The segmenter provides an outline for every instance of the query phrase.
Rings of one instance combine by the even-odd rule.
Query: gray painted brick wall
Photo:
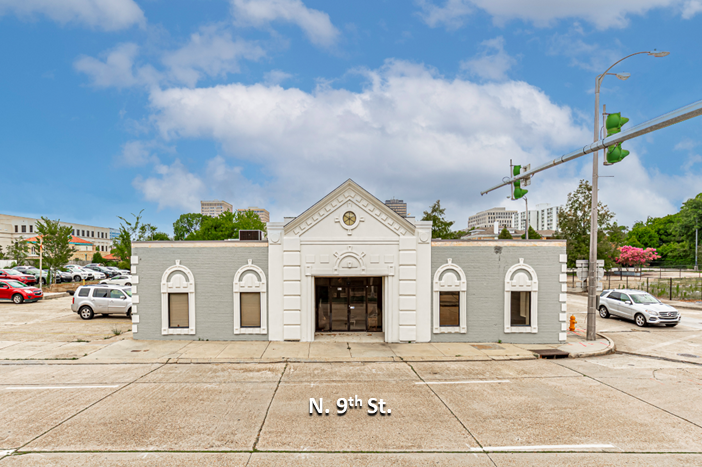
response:
[[[461,244],[457,242],[443,245],[440,242],[432,245],[432,293],[434,275],[438,268],[446,264],[449,258],[464,270],[467,281],[466,303],[467,311],[467,333],[436,334],[432,333],[432,342],[498,342],[527,344],[558,343],[561,326],[559,315],[561,309],[559,299],[561,287],[559,280],[560,268],[559,255],[566,253],[564,243],[546,242],[533,244],[538,246],[510,246],[508,242],[494,242],[494,245],[480,245],[467,241]],[[505,276],[509,268],[518,263],[520,258],[524,258],[524,263],[535,269],[539,281],[538,300],[538,333],[504,333],[504,288]],[[439,310],[432,310],[432,316]]]
[[[234,276],[239,268],[247,264],[249,259],[264,271],[268,282],[268,246],[231,246],[222,241],[222,246],[217,246],[217,242],[212,242],[212,246],[170,247],[165,244],[154,247],[147,243],[142,244],[134,243],[132,254],[139,257],[136,271],[139,278],[137,289],[139,300],[137,307],[139,317],[138,332],[134,334],[134,339],[235,340],[268,340],[268,335],[234,335],[233,330],[234,309],[233,304],[233,284]],[[164,271],[175,264],[175,260],[180,260],[180,264],[190,269],[194,276],[195,282],[196,335],[176,335],[162,336],[161,331],[161,281]]]

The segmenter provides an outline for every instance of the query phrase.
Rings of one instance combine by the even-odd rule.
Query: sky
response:
[[[611,70],[632,73],[627,82],[607,75],[601,87],[601,105],[630,118],[629,127],[696,101],[702,97],[702,0],[597,0],[569,2],[558,0],[381,0],[336,2],[309,0],[0,0],[0,160],[3,166],[1,213],[113,227],[143,209],[143,219],[168,233],[181,213],[199,212],[199,200],[224,199],[238,208],[257,205],[271,211],[271,222],[298,215],[350,177],[381,200],[396,197],[407,201],[409,212],[418,217],[438,199],[455,228],[466,228],[468,215],[496,206],[524,210],[524,200],[511,201],[509,186],[481,197],[480,192],[499,183],[509,172],[509,163],[537,165],[593,142],[594,77],[628,54],[656,49],[671,52],[667,57],[633,56]],[[702,191],[702,117],[624,143],[631,153],[622,163],[600,168],[600,197],[623,225],[676,212],[682,203]],[[535,175],[527,196],[530,207],[540,203],[563,204],[580,179],[592,179],[592,157],[588,156]]]

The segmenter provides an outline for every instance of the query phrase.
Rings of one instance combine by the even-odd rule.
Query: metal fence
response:
[[[653,277],[633,277],[625,276],[621,278],[614,275],[607,275],[603,281],[603,286],[609,289],[614,288],[622,288],[644,290],[653,295],[659,298],[671,300],[702,300],[702,278],[681,278],[665,277],[661,278]]]

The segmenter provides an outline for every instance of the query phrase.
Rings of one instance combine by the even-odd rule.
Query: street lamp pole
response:
[[[588,283],[587,337],[587,341],[596,340],[596,321],[597,263],[598,212],[597,213],[598,199],[598,178],[599,150],[593,153],[593,170],[592,181],[590,241]],[[644,51],[631,54],[619,60],[612,65],[603,73],[596,77],[595,98],[594,127],[594,142],[599,141],[599,96],[601,83],[605,76],[610,75],[614,75],[623,80],[629,79],[629,73],[608,73],[613,67],[622,61],[632,56],[642,54],[646,54],[657,57],[662,57],[666,56],[670,53],[655,51]]]

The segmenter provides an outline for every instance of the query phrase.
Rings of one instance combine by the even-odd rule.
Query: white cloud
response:
[[[675,145],[674,148],[676,150],[685,150],[690,151],[700,144],[700,143],[689,138],[684,138],[684,139]]]
[[[185,166],[177,159],[170,165],[157,165],[155,169],[157,175],[145,178],[138,176],[133,182],[133,187],[142,192],[146,200],[158,203],[158,208],[181,208],[196,213],[199,209],[199,203],[206,191],[204,182],[197,176],[189,172]]]
[[[575,1],[571,0],[533,0],[529,1],[519,0],[447,0],[441,5],[423,0],[420,3],[425,21],[430,27],[445,26],[450,29],[462,26],[473,9],[477,7],[491,15],[495,24],[504,25],[507,21],[518,19],[530,22],[539,27],[546,27],[561,19],[582,19],[592,24],[599,29],[627,26],[631,15],[643,15],[654,9],[669,8],[675,13],[679,12],[684,19],[689,19],[702,10],[702,2],[698,0],[619,0],[615,2],[604,0]]]
[[[0,0],[0,15],[11,13],[23,18],[28,18],[40,14],[62,24],[71,23],[85,24],[90,27],[111,31],[124,29],[136,25],[143,26],[146,22],[143,12],[133,0]]]
[[[169,69],[169,74],[173,80],[193,86],[205,75],[212,77],[222,77],[229,73],[236,73],[240,71],[239,62],[242,58],[252,60],[256,60],[265,55],[264,50],[255,43],[239,39],[233,40],[230,33],[218,30],[215,26],[203,27],[200,32],[192,34],[188,43],[182,48],[165,54],[162,61]]]
[[[338,38],[340,32],[331,22],[328,14],[318,10],[307,8],[301,0],[231,0],[232,8],[236,23],[242,25],[249,25],[259,27],[266,26],[275,21],[283,21],[295,24],[303,30],[311,42],[319,46],[328,47],[334,45]]]
[[[489,80],[505,80],[507,77],[506,72],[517,63],[515,59],[505,52],[504,47],[504,38],[500,36],[496,38],[488,40],[482,42],[483,51],[472,59],[461,62],[460,67],[472,74],[481,78]]]
[[[156,164],[160,163],[158,156],[155,154],[155,150],[159,150],[173,153],[175,149],[166,147],[155,141],[149,141],[136,140],[129,141],[122,145],[122,152],[116,158],[117,165],[130,166],[143,166],[149,164]]]
[[[139,85],[154,85],[161,79],[161,75],[150,64],[134,69],[134,63],[140,47],[132,43],[123,43],[100,55],[105,59],[103,60],[88,56],[81,56],[75,61],[74,66],[77,70],[86,74],[91,78],[93,85],[101,87],[111,87],[124,88]]]
[[[270,86],[275,85],[279,85],[283,82],[292,78],[294,75],[287,73],[280,70],[272,70],[263,74],[264,81],[263,79],[264,84]]]
[[[565,34],[555,34],[549,38],[547,52],[551,55],[561,55],[570,58],[570,66],[575,66],[585,70],[600,73],[602,72],[622,57],[621,46],[618,40],[614,40],[612,44],[608,47],[603,47],[598,44],[590,43],[585,42],[580,36],[582,35],[582,30],[577,23],[574,29]]]
[[[255,164],[268,181],[263,192],[269,201],[275,200],[282,215],[298,213],[350,176],[380,197],[397,195],[424,208],[439,197],[466,218],[477,199],[479,190],[507,175],[509,160],[537,163],[543,161],[556,150],[570,150],[590,139],[588,128],[574,121],[571,109],[554,104],[541,90],[522,82],[479,84],[462,80],[446,80],[422,66],[399,61],[389,61],[382,69],[366,72],[371,84],[360,93],[321,87],[312,93],[276,86],[231,84],[199,89],[178,88],[151,91],[151,104],[156,113],[151,117],[164,139],[189,138],[211,139],[221,144],[225,153],[242,163]]]

